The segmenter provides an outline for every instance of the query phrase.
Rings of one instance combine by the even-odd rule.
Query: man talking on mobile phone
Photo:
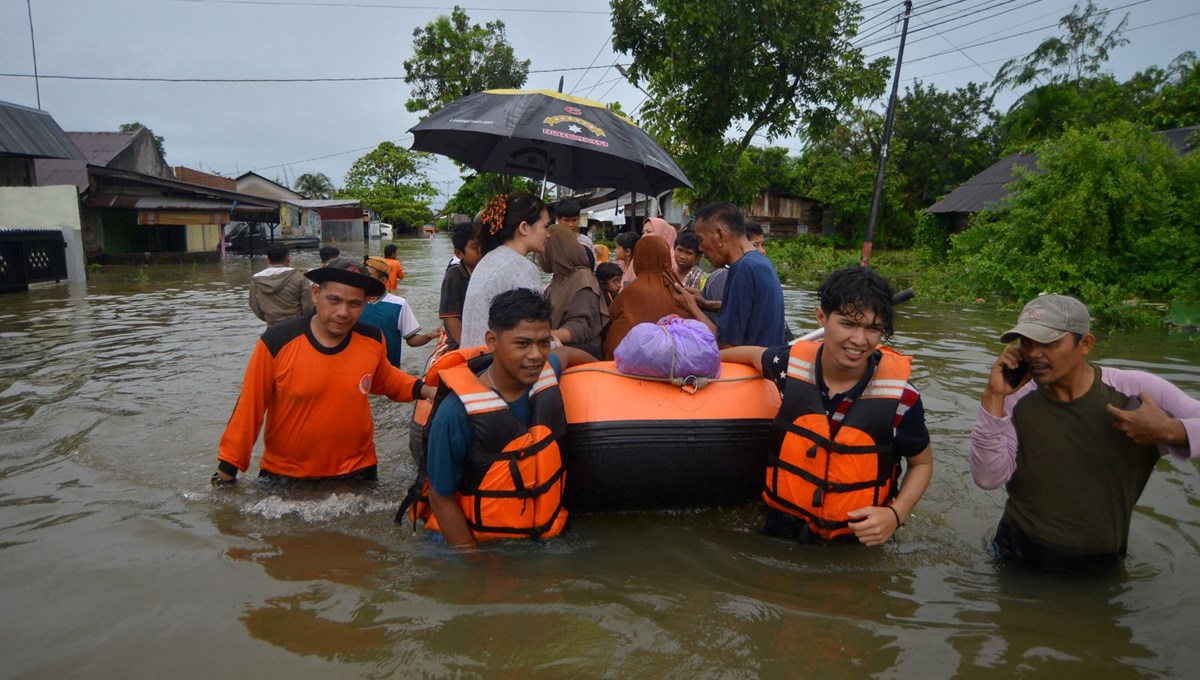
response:
[[[1121,563],[1126,553],[1132,512],[1159,458],[1168,453],[1182,460],[1200,456],[1200,403],[1166,380],[1145,372],[1097,366],[1086,361],[1097,339],[1090,333],[1090,316],[1084,304],[1073,297],[1044,294],[1025,305],[1015,326],[1000,337],[1006,345],[991,370],[971,439],[971,472],[976,485],[989,490],[1005,485],[1009,496],[990,548],[996,558],[1038,568],[1072,571],[1111,567]]]

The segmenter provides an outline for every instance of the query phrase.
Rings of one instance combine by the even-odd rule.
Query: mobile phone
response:
[[[1123,410],[1127,411],[1131,411],[1135,410],[1140,407],[1141,403],[1140,399],[1138,395],[1133,395],[1128,398],[1123,407]]]
[[[1015,388],[1019,386],[1027,373],[1029,369],[1029,364],[1025,361],[1020,361],[1015,369],[1007,366],[1002,366],[1002,372],[1006,381],[1011,387]]]

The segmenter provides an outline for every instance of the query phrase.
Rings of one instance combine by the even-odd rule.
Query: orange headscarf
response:
[[[605,360],[611,360],[616,347],[634,325],[645,322],[657,322],[660,318],[674,313],[686,318],[692,318],[690,312],[675,304],[673,284],[678,281],[674,271],[673,252],[665,239],[653,234],[642,236],[634,251],[633,266],[637,273],[636,279],[618,294],[609,309],[610,323],[603,341],[603,351]]]

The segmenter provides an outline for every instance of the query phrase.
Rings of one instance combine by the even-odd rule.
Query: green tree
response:
[[[411,87],[410,99],[406,103],[407,111],[431,113],[456,100],[471,94],[489,89],[520,88],[527,79],[530,61],[517,59],[505,36],[505,23],[499,20],[489,22],[485,25],[471,24],[468,15],[461,7],[455,6],[449,17],[443,15],[422,27],[414,30],[413,57],[404,62],[405,80]]]
[[[334,193],[335,189],[329,177],[323,173],[318,172],[314,173],[303,173],[295,179],[294,186],[295,190],[306,197],[312,199],[327,199]]]
[[[1122,35],[1128,22],[1128,13],[1111,32],[1104,33],[1109,11],[1098,8],[1090,0],[1083,6],[1075,5],[1070,14],[1061,18],[1059,23],[1066,35],[1047,38],[1028,55],[1020,59],[1008,60],[998,71],[993,83],[999,88],[1016,88],[1038,80],[1053,83],[1074,82],[1097,75],[1108,59],[1111,51],[1129,43]]]
[[[903,213],[907,215],[927,208],[962,183],[995,162],[1000,154],[999,140],[996,126],[999,116],[993,105],[993,99],[984,85],[974,83],[949,91],[940,91],[934,86],[917,81],[898,102],[894,136],[903,143],[903,153],[891,154],[889,172],[897,173],[900,190],[899,200]]]
[[[879,59],[867,65],[861,50],[852,45],[861,16],[858,3],[837,0],[815,3],[798,0],[743,0],[736,2],[712,2],[708,0],[611,0],[614,49],[633,58],[627,72],[634,83],[645,81],[652,103],[641,108],[644,127],[673,153],[697,189],[684,195],[695,203],[721,198],[744,204],[745,193],[736,186],[743,167],[740,161],[755,136],[777,137],[831,124],[836,112],[850,106],[858,98],[883,92],[890,59]],[[725,136],[736,126],[736,138],[729,143]]]
[[[936,277],[954,282],[965,297],[984,296],[1025,300],[1043,291],[1079,295],[1106,317],[1127,299],[1200,301],[1200,282],[1194,277],[1200,263],[1200,154],[1181,156],[1159,136],[1125,121],[1085,131],[1074,129],[1039,146],[1039,173],[1022,173],[1014,182],[1005,209],[977,215],[970,229],[953,237],[947,267]]]
[[[1142,109],[1142,121],[1158,129],[1167,129],[1194,125],[1200,122],[1200,62],[1194,52],[1189,51],[1181,54],[1164,70],[1155,72],[1161,77],[1154,82],[1160,85],[1154,97]]]
[[[479,173],[466,176],[454,196],[449,200],[444,208],[444,212],[457,213],[473,216],[481,210],[498,193],[528,192],[536,194],[538,190],[535,182],[524,177],[506,176],[487,173]]]
[[[858,109],[845,117],[845,122],[837,124],[831,131],[806,149],[801,158],[802,194],[826,205],[823,215],[825,231],[839,234],[847,243],[858,240],[864,235],[869,213],[878,159],[882,144],[883,115],[874,111]],[[901,210],[900,197],[902,180],[900,173],[888,172],[885,177],[876,242],[882,245],[906,245],[912,235],[895,233],[896,216]],[[905,153],[904,140],[894,137],[891,146],[893,158]]]
[[[119,132],[126,133],[134,133],[143,128],[147,130],[153,139],[155,147],[159,154],[165,158],[164,138],[156,134],[149,128],[137,121],[120,125]]]
[[[428,154],[409,151],[390,142],[383,142],[374,150],[356,160],[348,171],[341,195],[359,199],[365,208],[378,212],[384,220],[398,225],[409,226],[426,221],[432,217],[430,201],[438,194],[424,172],[431,160]]]

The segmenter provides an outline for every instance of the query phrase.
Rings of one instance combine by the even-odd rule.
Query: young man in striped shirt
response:
[[[893,331],[892,289],[875,271],[856,266],[836,271],[819,287],[820,306],[816,311],[817,322],[825,331],[824,341],[772,347],[739,347],[722,350],[722,359],[755,366],[781,389],[782,405],[774,425],[781,435],[777,447],[769,453],[764,497],[768,514],[764,533],[806,543],[829,542],[858,542],[868,546],[882,545],[901,526],[925,492],[932,475],[933,461],[920,395],[909,381],[912,360],[878,344]]]

